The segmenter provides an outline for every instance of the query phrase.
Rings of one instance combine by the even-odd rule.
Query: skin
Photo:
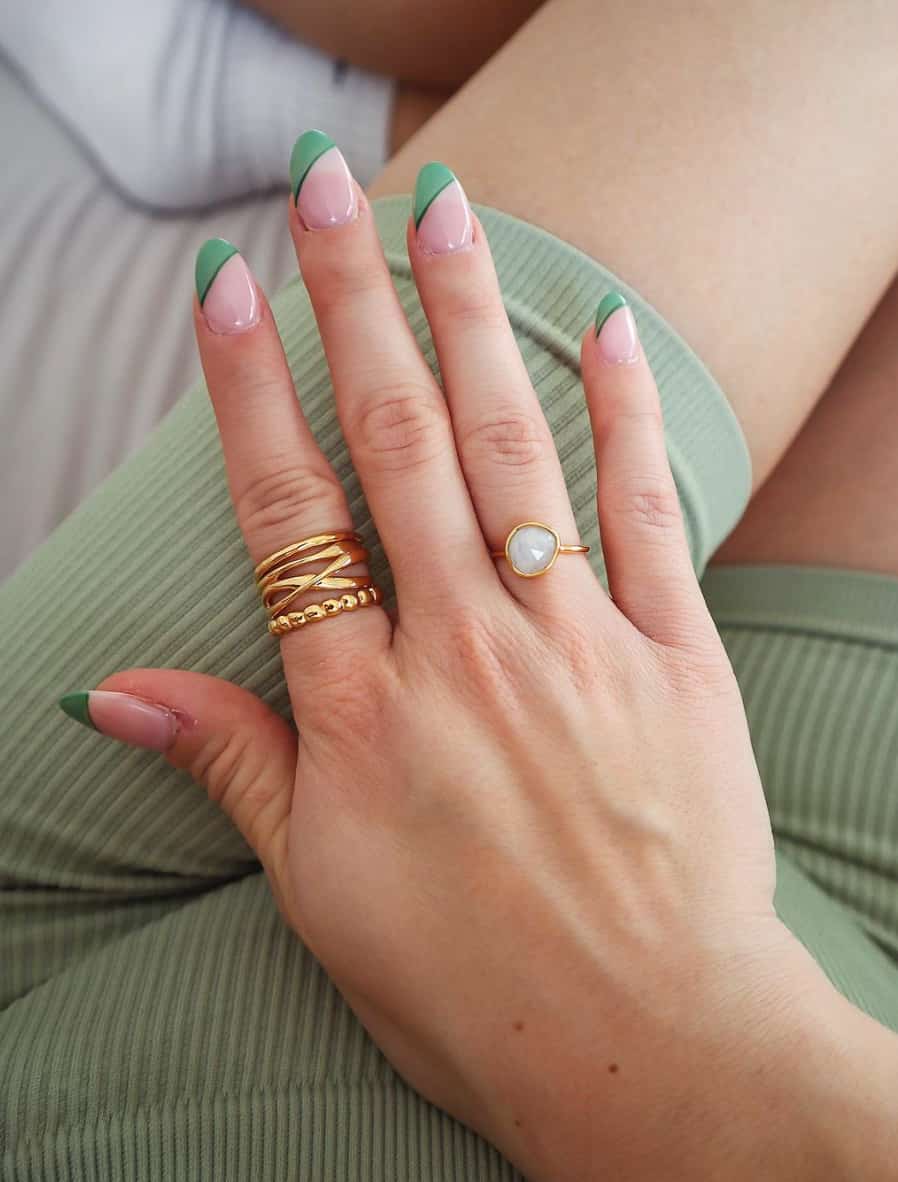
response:
[[[552,0],[404,146],[369,188],[369,196],[410,191],[419,163],[430,158],[448,161],[471,197],[540,224],[626,277],[683,335],[724,387],[749,441],[757,488],[784,454],[893,278],[898,264],[898,222],[893,215],[898,169],[892,120],[870,120],[870,110],[892,110],[898,90],[898,64],[890,50],[898,37],[898,7],[883,4],[853,24],[843,0],[779,7],[774,25],[766,0],[721,8],[717,5],[669,6],[654,0],[605,0],[599,29],[592,0]]]
[[[442,0],[435,4],[423,4],[418,0],[385,0],[362,4],[355,0],[330,0],[326,3],[309,3],[304,0],[251,0],[252,6],[281,25],[301,41],[316,46],[355,65],[417,86],[453,90],[462,84],[500,48],[537,8],[542,0],[492,0],[488,5],[465,0]]]
[[[540,421],[513,353],[478,222],[472,251],[434,261],[408,248],[447,384],[447,410],[401,327],[361,194],[359,221],[326,231],[304,231],[291,211],[291,230],[329,360],[342,425],[395,572],[402,613],[395,629],[378,608],[358,614],[338,652],[331,623],[281,641],[302,746],[283,722],[241,689],[178,670],[129,670],[99,687],[138,694],[199,720],[165,755],[195,774],[238,824],[264,863],[280,907],[401,1073],[427,1096],[487,1136],[533,1179],[583,1179],[598,1156],[615,1177],[885,1177],[894,1159],[896,1039],[841,998],[773,913],[771,837],[737,690],[692,575],[664,452],[654,385],[646,367],[602,368],[587,330],[581,364],[602,475],[598,502],[614,604],[571,558],[548,579],[520,586],[503,566],[477,565],[478,546],[453,546],[451,571],[426,541],[436,530],[461,542],[508,484],[497,410],[470,373],[501,372],[519,413]],[[847,30],[840,4],[780,14],[772,39],[767,6],[746,4],[719,26],[710,7],[678,15],[676,63],[660,5],[607,5],[602,44],[584,36],[595,7],[571,0],[554,0],[401,151],[371,192],[408,191],[413,161],[440,156],[457,164],[471,195],[543,224],[625,274],[684,333],[726,388],[749,441],[758,485],[773,471],[894,274],[898,231],[887,201],[896,179],[887,123],[868,116],[897,85],[887,49],[897,17],[885,7]],[[240,337],[211,339],[198,312],[197,333],[238,517],[254,560],[346,512],[339,489],[301,422],[267,307],[258,328]],[[532,461],[516,475],[525,494],[564,513],[556,463],[538,431]],[[548,143],[555,158],[608,160],[600,185],[562,186],[572,170],[544,168]],[[481,607],[475,616],[433,590],[462,579]],[[719,165],[713,190],[687,151],[690,140]],[[772,83],[759,92],[746,84],[761,49]],[[347,660],[371,692],[341,696]],[[271,470],[271,442],[289,440],[290,465]],[[691,1120],[653,1119],[674,1094]],[[868,70],[856,71],[845,38],[860,42]],[[536,754],[563,750],[567,777]],[[585,1120],[576,1096],[602,1095]],[[475,301],[487,328],[477,332],[465,301]],[[817,82],[810,105],[799,62]],[[510,907],[530,918],[509,933]],[[716,882],[713,909],[700,884]],[[564,94],[552,78],[565,60]],[[542,1027],[548,1004],[562,1019]],[[602,54],[623,43],[641,52]],[[475,791],[488,768],[489,793]]]
[[[750,443],[756,491],[743,520],[712,561],[722,563],[803,563],[898,573],[898,417],[892,409],[898,378],[898,282],[892,283],[898,256],[892,206],[894,123],[869,119],[871,109],[895,109],[881,96],[898,90],[895,67],[881,56],[895,36],[896,11],[889,5],[855,23],[845,2],[792,6],[772,24],[768,4],[730,6],[722,20],[712,7],[605,1],[601,4],[552,3],[434,120],[451,95],[403,82],[398,89],[392,138],[393,152],[421,132],[368,189],[370,196],[408,190],[421,160],[450,159],[471,196],[534,220],[607,263],[642,290],[683,333],[724,386]],[[515,10],[508,4],[433,7],[469,30],[469,47],[478,65],[497,49],[496,30],[522,24],[536,6],[528,2]],[[397,37],[395,0],[365,6],[366,18],[393,30],[379,44],[378,69],[401,80],[407,51]],[[257,5],[305,40],[324,18],[314,5],[266,0]],[[601,184],[572,186],[575,170],[543,168],[542,145],[547,141],[563,159],[594,159]],[[450,55],[437,27],[426,49],[457,86],[468,80],[473,58]],[[333,25],[332,52],[364,66],[346,12]],[[839,190],[832,161],[847,159],[864,185]],[[715,166],[713,186],[694,164],[697,143]],[[796,62],[816,78],[813,104],[795,94],[806,84]],[[535,81],[531,103],[518,85],[521,76]],[[595,26],[599,11],[601,36],[582,37],[583,28]],[[664,219],[657,218],[659,190],[666,194]],[[872,67],[861,76],[852,63],[860,57]],[[553,77],[564,60],[564,89]],[[845,53],[844,32],[855,48]],[[673,36],[679,52],[667,53]]]
[[[446,102],[451,95],[451,91],[430,87],[425,88],[413,83],[399,82],[395,93],[390,127],[390,152],[395,153]]]
[[[485,545],[523,502],[543,505],[566,536],[574,527],[558,457],[508,323],[482,227],[475,216],[471,244],[443,256],[425,253],[409,220],[408,255],[437,350],[443,388],[437,384],[398,305],[366,197],[356,186],[357,216],[327,229],[307,230],[291,203],[290,230],[330,368],[339,420],[396,578],[398,621],[378,607],[280,638],[297,732],[251,693],[213,678],[177,670],[129,670],[97,688],[141,697],[194,724],[177,728],[164,758],[195,775],[255,848],[285,919],[313,951],[392,1064],[423,1095],[491,1140],[527,1177],[581,1180],[599,1157],[615,1178],[757,1177],[887,1176],[895,1112],[887,1080],[898,1066],[898,1039],[845,1002],[775,914],[773,841],[738,687],[697,585],[667,457],[657,389],[641,348],[628,364],[609,364],[590,326],[582,337],[581,368],[596,447],[599,512],[611,599],[584,562],[567,557],[545,579],[518,579]],[[344,493],[301,416],[273,317],[262,297],[259,323],[228,335],[195,305],[197,341],[221,439],[232,502],[253,562],[322,526],[351,527]],[[529,426],[513,454],[502,441],[507,423]],[[835,1086],[824,1069],[837,1052],[841,1070]],[[671,1095],[691,1117],[668,1119]],[[583,1094],[602,1095],[599,1106],[577,1103]]]
[[[715,560],[721,563],[795,563],[859,569],[898,575],[898,412],[896,401],[898,382],[898,283],[892,285],[837,373],[829,389],[768,481],[758,490],[740,524],[720,549]]]

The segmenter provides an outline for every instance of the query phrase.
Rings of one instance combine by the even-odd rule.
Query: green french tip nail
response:
[[[627,306],[628,302],[622,294],[616,291],[611,291],[604,296],[598,305],[595,318],[595,335],[598,336],[605,322],[613,312],[622,307]]]
[[[205,242],[197,254],[195,269],[195,278],[197,294],[201,307],[212,284],[222,267],[230,258],[239,253],[236,247],[226,240],[219,238],[214,238]]]
[[[324,132],[316,129],[312,129],[303,133],[297,140],[291,152],[289,170],[294,203],[298,198],[301,187],[312,165],[327,151],[336,146],[333,140]]]
[[[416,230],[420,224],[421,220],[436,197],[450,184],[456,179],[454,174],[450,169],[440,162],[429,162],[420,169],[416,180],[414,198],[414,218]]]
[[[89,713],[89,692],[73,692],[63,695],[59,700],[59,705],[66,714],[84,725],[96,730]]]

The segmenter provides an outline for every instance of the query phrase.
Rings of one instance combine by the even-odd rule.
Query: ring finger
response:
[[[451,414],[458,453],[485,537],[493,551],[501,551],[512,528],[535,518],[557,532],[563,545],[580,542],[557,450],[510,326],[486,237],[457,178],[443,165],[432,161],[421,169],[416,183],[414,215],[409,224],[408,251],[420,296],[431,327]],[[586,578],[599,587],[586,563],[565,558],[548,578],[521,578],[504,558],[499,560],[502,578],[515,596],[532,606],[545,607],[556,595],[563,598]],[[550,534],[533,527],[518,533],[509,552],[516,565],[534,575],[551,559],[555,544]]]

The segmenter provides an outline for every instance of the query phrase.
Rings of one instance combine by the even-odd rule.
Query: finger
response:
[[[442,393],[420,351],[402,309],[387,266],[367,199],[352,179],[337,146],[322,132],[310,131],[299,138],[290,163],[296,204],[289,219],[299,265],[313,306],[332,377],[337,409],[345,438],[394,573],[402,613],[417,602],[430,603],[460,577],[495,578],[456,455],[448,413]]]
[[[244,260],[231,245],[217,238],[205,244],[197,257],[197,298],[194,306],[196,335],[202,364],[221,439],[228,482],[238,521],[254,565],[284,547],[313,535],[353,529],[344,491],[318,446],[301,411],[273,317]],[[321,674],[324,665],[364,659],[386,648],[391,629],[384,612],[375,606],[290,631],[281,637],[282,653],[295,712],[300,710],[304,690]],[[340,593],[320,589],[307,592],[289,603],[286,610],[295,611]],[[338,575],[366,574],[368,569],[362,564],[344,568]],[[309,573],[310,566],[289,571],[288,577]]]
[[[416,182],[414,216],[408,227],[408,251],[420,296],[432,330],[461,464],[485,535],[492,549],[502,549],[509,531],[518,523],[536,519],[556,529],[563,543],[577,544],[579,537],[562,470],[551,433],[510,326],[486,236],[456,176],[441,163],[431,162],[423,167]],[[568,600],[573,585],[599,587],[586,561],[565,557],[547,578],[520,578],[504,559],[498,567],[507,586],[523,601],[542,604],[552,590]],[[520,560],[538,571],[540,536],[530,531],[531,549],[522,546]]]
[[[581,349],[581,369],[593,431],[597,460],[599,521],[610,591],[615,603],[640,631],[659,642],[674,645],[687,642],[706,623],[702,597],[690,557],[678,495],[667,455],[661,406],[655,381],[639,341],[633,312],[622,295],[614,291],[605,296],[598,306],[595,324],[584,337]]]
[[[287,897],[287,823],[291,808],[297,762],[297,736],[290,724],[252,693],[225,680],[203,674],[173,669],[138,668],[114,673],[93,690],[66,694],[59,703],[67,714],[100,733],[130,745],[159,751],[172,766],[186,771],[229,816],[263,864],[279,903]]]

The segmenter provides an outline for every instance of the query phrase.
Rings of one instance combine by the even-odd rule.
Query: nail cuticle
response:
[[[357,218],[359,204],[352,176],[344,157],[333,140],[322,131],[313,129],[301,134],[292,150],[289,167],[294,204],[301,225],[308,231],[325,230],[353,221]]]
[[[431,161],[422,167],[416,179],[413,212],[417,245],[422,254],[431,256],[463,252],[473,247],[473,221],[468,200],[463,188],[454,173],[441,162]]]

